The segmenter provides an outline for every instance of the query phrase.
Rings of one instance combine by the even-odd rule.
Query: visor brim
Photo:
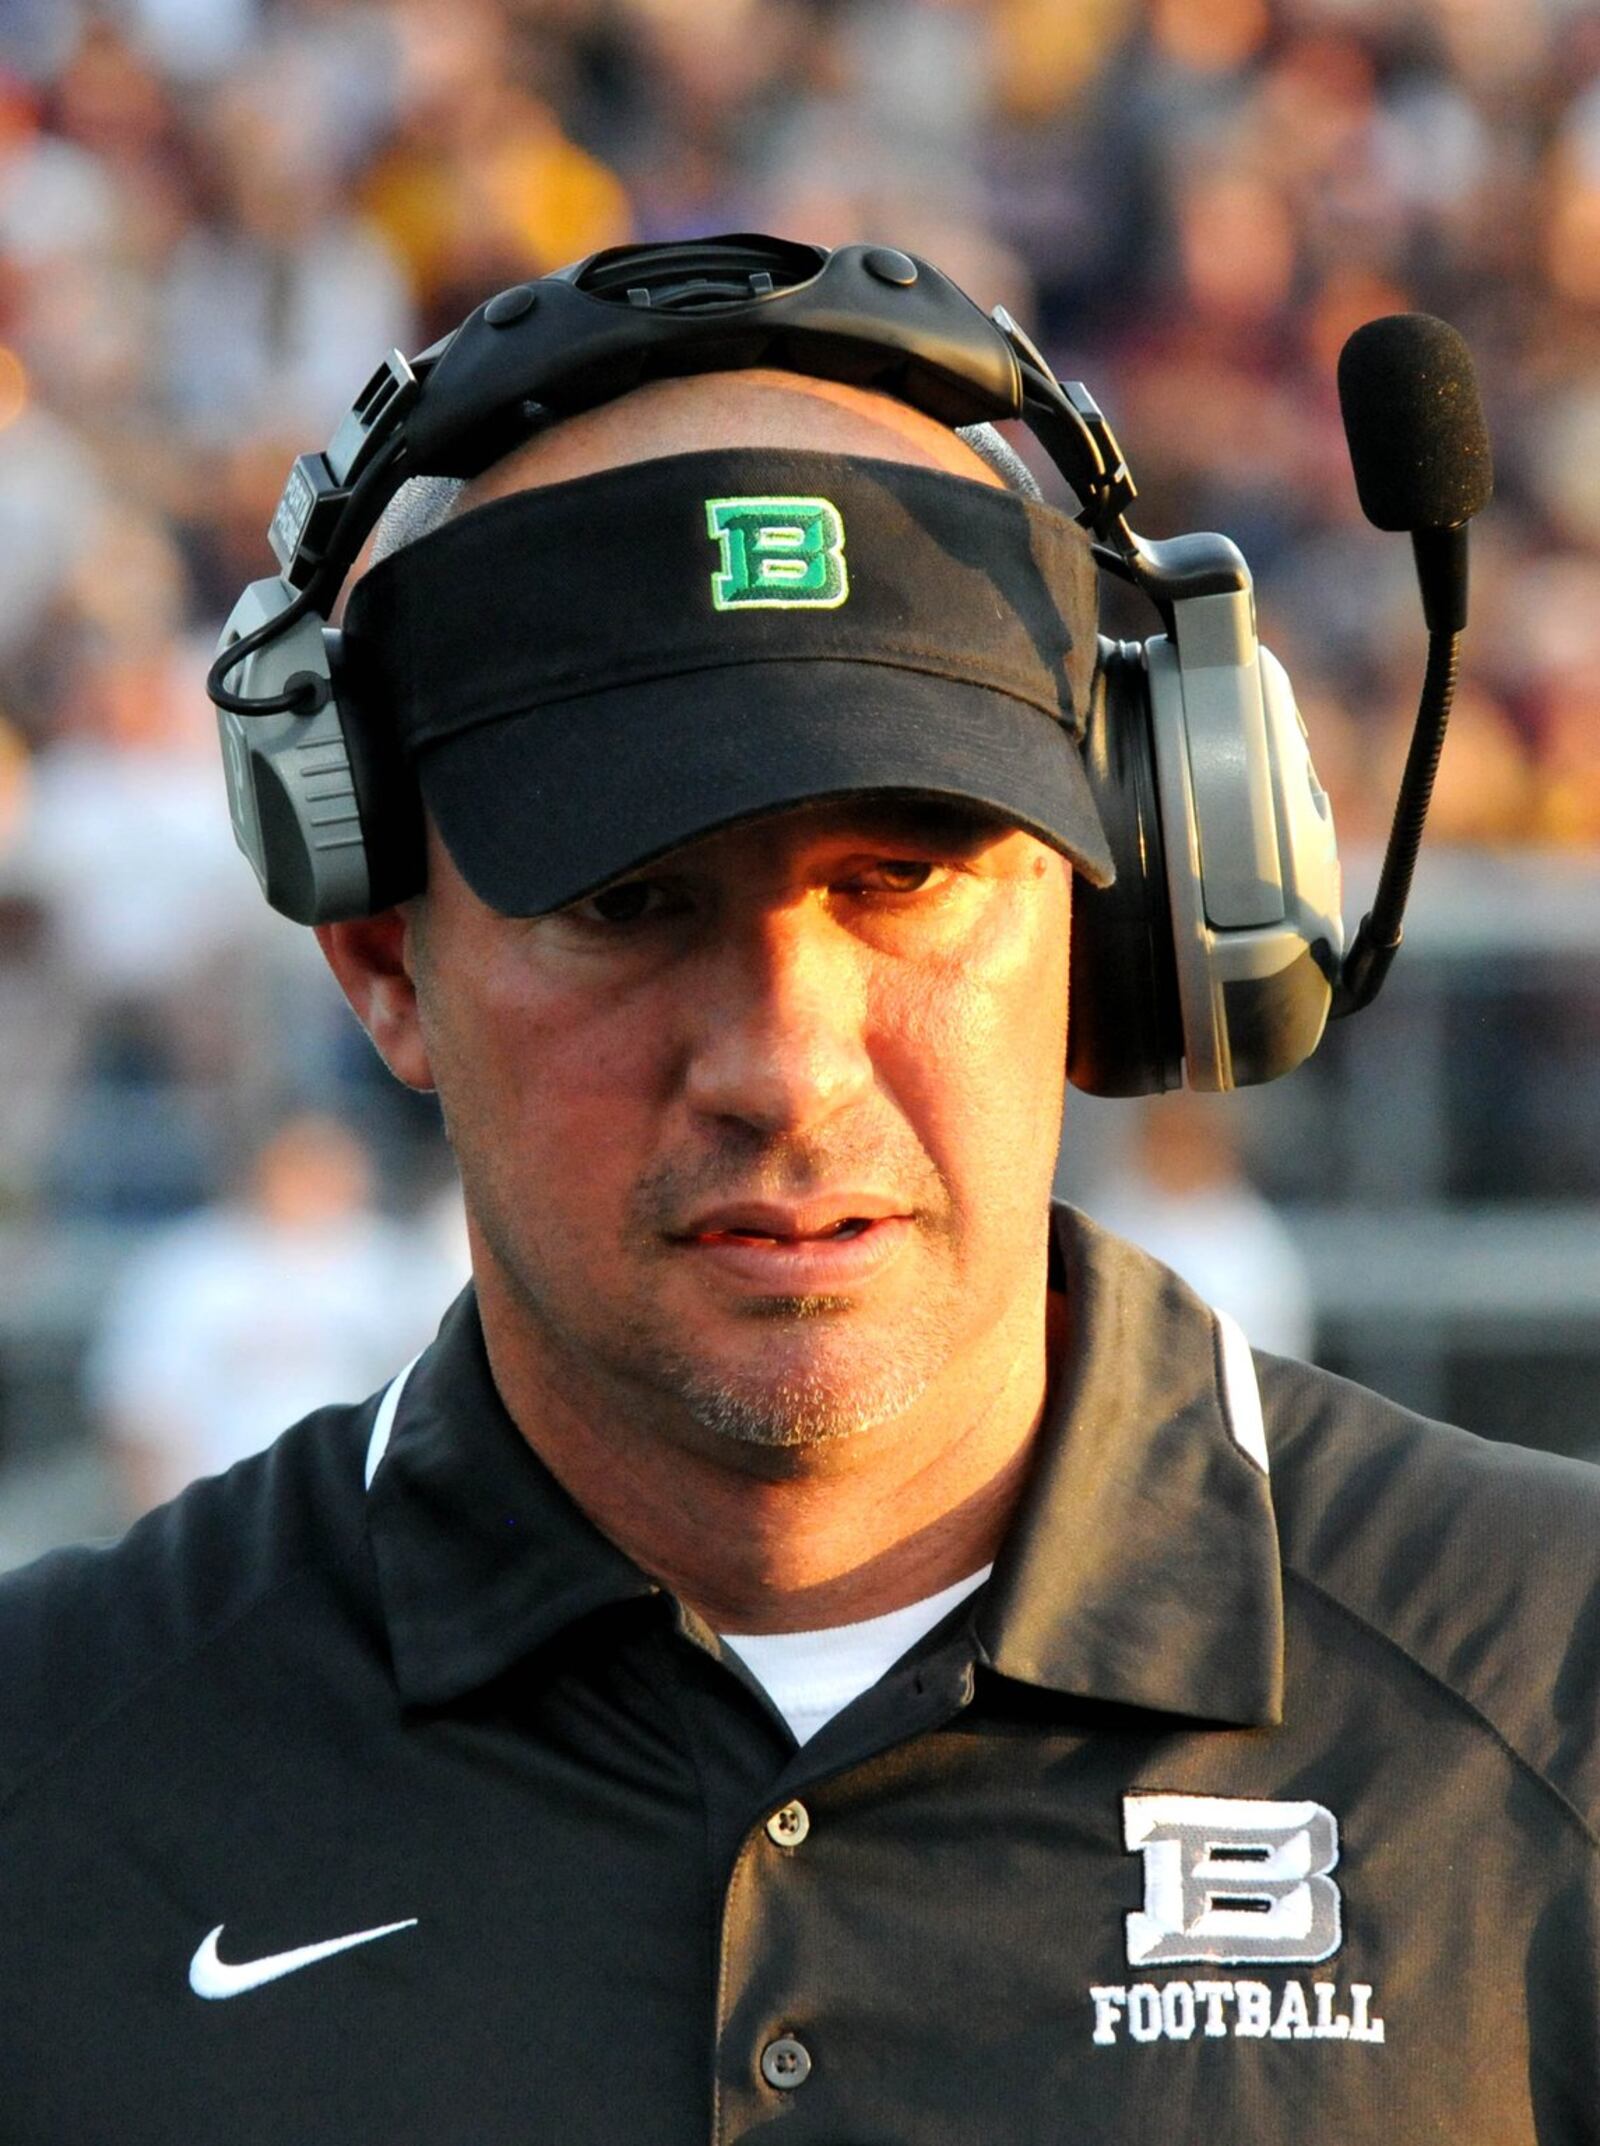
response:
[[[818,659],[732,665],[613,688],[483,723],[426,746],[416,760],[422,793],[451,857],[474,894],[502,914],[532,916],[558,909],[660,856],[737,822],[823,799],[889,792],[971,803],[1057,849],[1096,887],[1113,878],[1112,860],[1080,754],[1062,726],[1032,706],[992,689],[889,665]]]

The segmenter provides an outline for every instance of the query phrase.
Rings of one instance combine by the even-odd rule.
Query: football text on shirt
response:
[[[1361,1983],[1351,1985],[1344,2003],[1335,1983],[1288,1981],[1277,1987],[1260,1980],[1199,1978],[1092,1987],[1090,1995],[1094,2008],[1093,2043],[1111,2047],[1125,2037],[1137,2042],[1186,2041],[1196,2036],[1291,2040],[1342,2040],[1377,2043],[1385,2041],[1384,2019],[1372,2015],[1372,1987]]]

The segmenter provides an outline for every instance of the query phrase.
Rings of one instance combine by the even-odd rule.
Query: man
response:
[[[1065,1066],[1071,872],[1104,876],[1103,846],[1070,751],[1035,804],[1005,763],[933,790],[926,757],[942,738],[1032,750],[1016,693],[970,677],[973,589],[991,587],[987,646],[1042,620],[1003,598],[1004,523],[1049,535],[961,440],[887,398],[779,374],[661,382],[553,429],[467,490],[444,525],[371,571],[349,621],[398,695],[430,663],[427,893],[379,916],[320,928],[326,957],[393,1072],[439,1092],[467,1191],[475,1282],[428,1353],[377,1402],[310,1417],[266,1455],[190,1492],[109,1552],[63,1554],[0,1597],[0,2104],[5,2139],[682,2142],[756,2138],[936,2146],[1075,2141],[1596,2140],[1597,1493],[1582,1467],[1483,1447],[1301,1366],[1261,1359],[1165,1270],[1049,1204]],[[633,595],[588,568],[638,501],[711,509],[764,496],[833,506],[850,590],[883,646],[807,673],[802,644],[733,675],[711,652],[721,585],[664,606],[654,677],[580,677],[547,709],[452,732],[518,602],[565,602],[580,638]],[[926,593],[887,539],[911,499],[948,536],[976,520],[999,562]],[[798,732],[877,771],[850,787],[789,762],[781,806],[729,813],[734,779],[768,782]],[[548,754],[598,756],[557,828]],[[633,836],[621,803],[677,816],[673,843]],[[704,713],[654,762],[653,712]]]

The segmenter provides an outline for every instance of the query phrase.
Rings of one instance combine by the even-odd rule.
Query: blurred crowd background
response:
[[[1415,702],[1422,645],[1408,547],[1360,520],[1338,418],[1333,368],[1345,334],[1369,316],[1419,307],[1454,321],[1477,354],[1498,461],[1497,500],[1475,536],[1473,627],[1418,900],[1433,919],[1362,1051],[1341,1036],[1286,1093],[1207,1111],[1085,1108],[1066,1181],[1172,1243],[1219,1200],[1201,1239],[1280,1279],[1294,1301],[1246,1322],[1469,1417],[1487,1388],[1438,1338],[1560,1250],[1561,1303],[1537,1303],[1497,1360],[1515,1431],[1582,1449],[1600,1440],[1600,1368],[1586,1236],[1600,1184],[1593,1092],[1600,995],[1593,959],[1600,757],[1600,6],[1555,0],[5,0],[0,41],[0,1560],[137,1507],[189,1462],[156,1451],[258,1388],[267,1425],[287,1421],[302,1360],[320,1397],[366,1390],[424,1338],[463,1270],[447,1160],[432,1109],[389,1084],[322,975],[306,936],[267,913],[231,843],[203,674],[221,621],[242,583],[270,569],[263,533],[293,454],[320,445],[387,347],[422,348],[491,291],[622,240],[755,228],[825,243],[875,238],[928,255],[988,306],[1002,301],[1104,405],[1135,467],[1142,531],[1228,530],[1256,569],[1263,631],[1294,677],[1360,905],[1360,861],[1384,833]],[[1359,1307],[1385,1257],[1431,1339]],[[1438,1277],[1479,1222],[1517,1210],[1482,1238],[1482,1262],[1440,1309]]]

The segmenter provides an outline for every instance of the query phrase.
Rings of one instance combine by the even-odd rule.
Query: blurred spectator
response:
[[[404,265],[431,334],[443,333],[487,293],[625,239],[632,233],[626,190],[613,170],[569,139],[548,104],[510,76],[507,17],[485,0],[406,0],[394,13],[404,59],[394,135],[365,175],[360,198]]]
[[[203,692],[203,652],[178,637],[184,599],[181,571],[167,531],[124,510],[98,519],[57,599],[58,689],[50,749],[38,757],[17,869],[53,909],[70,962],[91,997],[165,992],[195,976],[209,952],[255,926],[250,882],[238,872],[216,750],[214,720]]]
[[[237,1201],[186,1220],[153,1238],[131,1262],[108,1307],[85,1373],[92,1405],[116,1459],[130,1515],[166,1499],[197,1476],[222,1471],[331,1396],[357,1399],[389,1377],[429,1340],[445,1307],[466,1278],[466,1261],[438,1218],[408,1229],[373,1211],[370,1164],[360,1141],[337,1121],[307,1114],[284,1123],[254,1159],[247,1187]]]
[[[14,352],[0,356],[8,402],[0,414],[9,418],[0,430],[0,667],[12,660],[22,666],[36,655],[33,639],[47,630],[66,581],[83,550],[104,494],[92,460],[73,433],[43,410],[30,408],[30,383]],[[45,729],[42,709],[29,728]],[[24,705],[18,712],[33,715]]]
[[[202,141],[214,190],[209,214],[178,241],[160,291],[161,387],[174,419],[204,447],[244,428],[323,438],[388,348],[414,343],[411,297],[402,265],[380,231],[348,200],[341,144],[331,123],[329,86],[286,60],[218,88],[206,107]]]
[[[1243,1173],[1226,1100],[1182,1093],[1157,1098],[1144,1106],[1128,1164],[1094,1201],[1095,1217],[1171,1266],[1209,1303],[1234,1317],[1255,1346],[1289,1356],[1309,1358],[1316,1334],[1305,1265],[1288,1230]]]
[[[0,238],[11,272],[109,242],[116,224],[116,202],[111,180],[95,156],[79,144],[42,126],[37,100],[16,83],[0,79]]]

